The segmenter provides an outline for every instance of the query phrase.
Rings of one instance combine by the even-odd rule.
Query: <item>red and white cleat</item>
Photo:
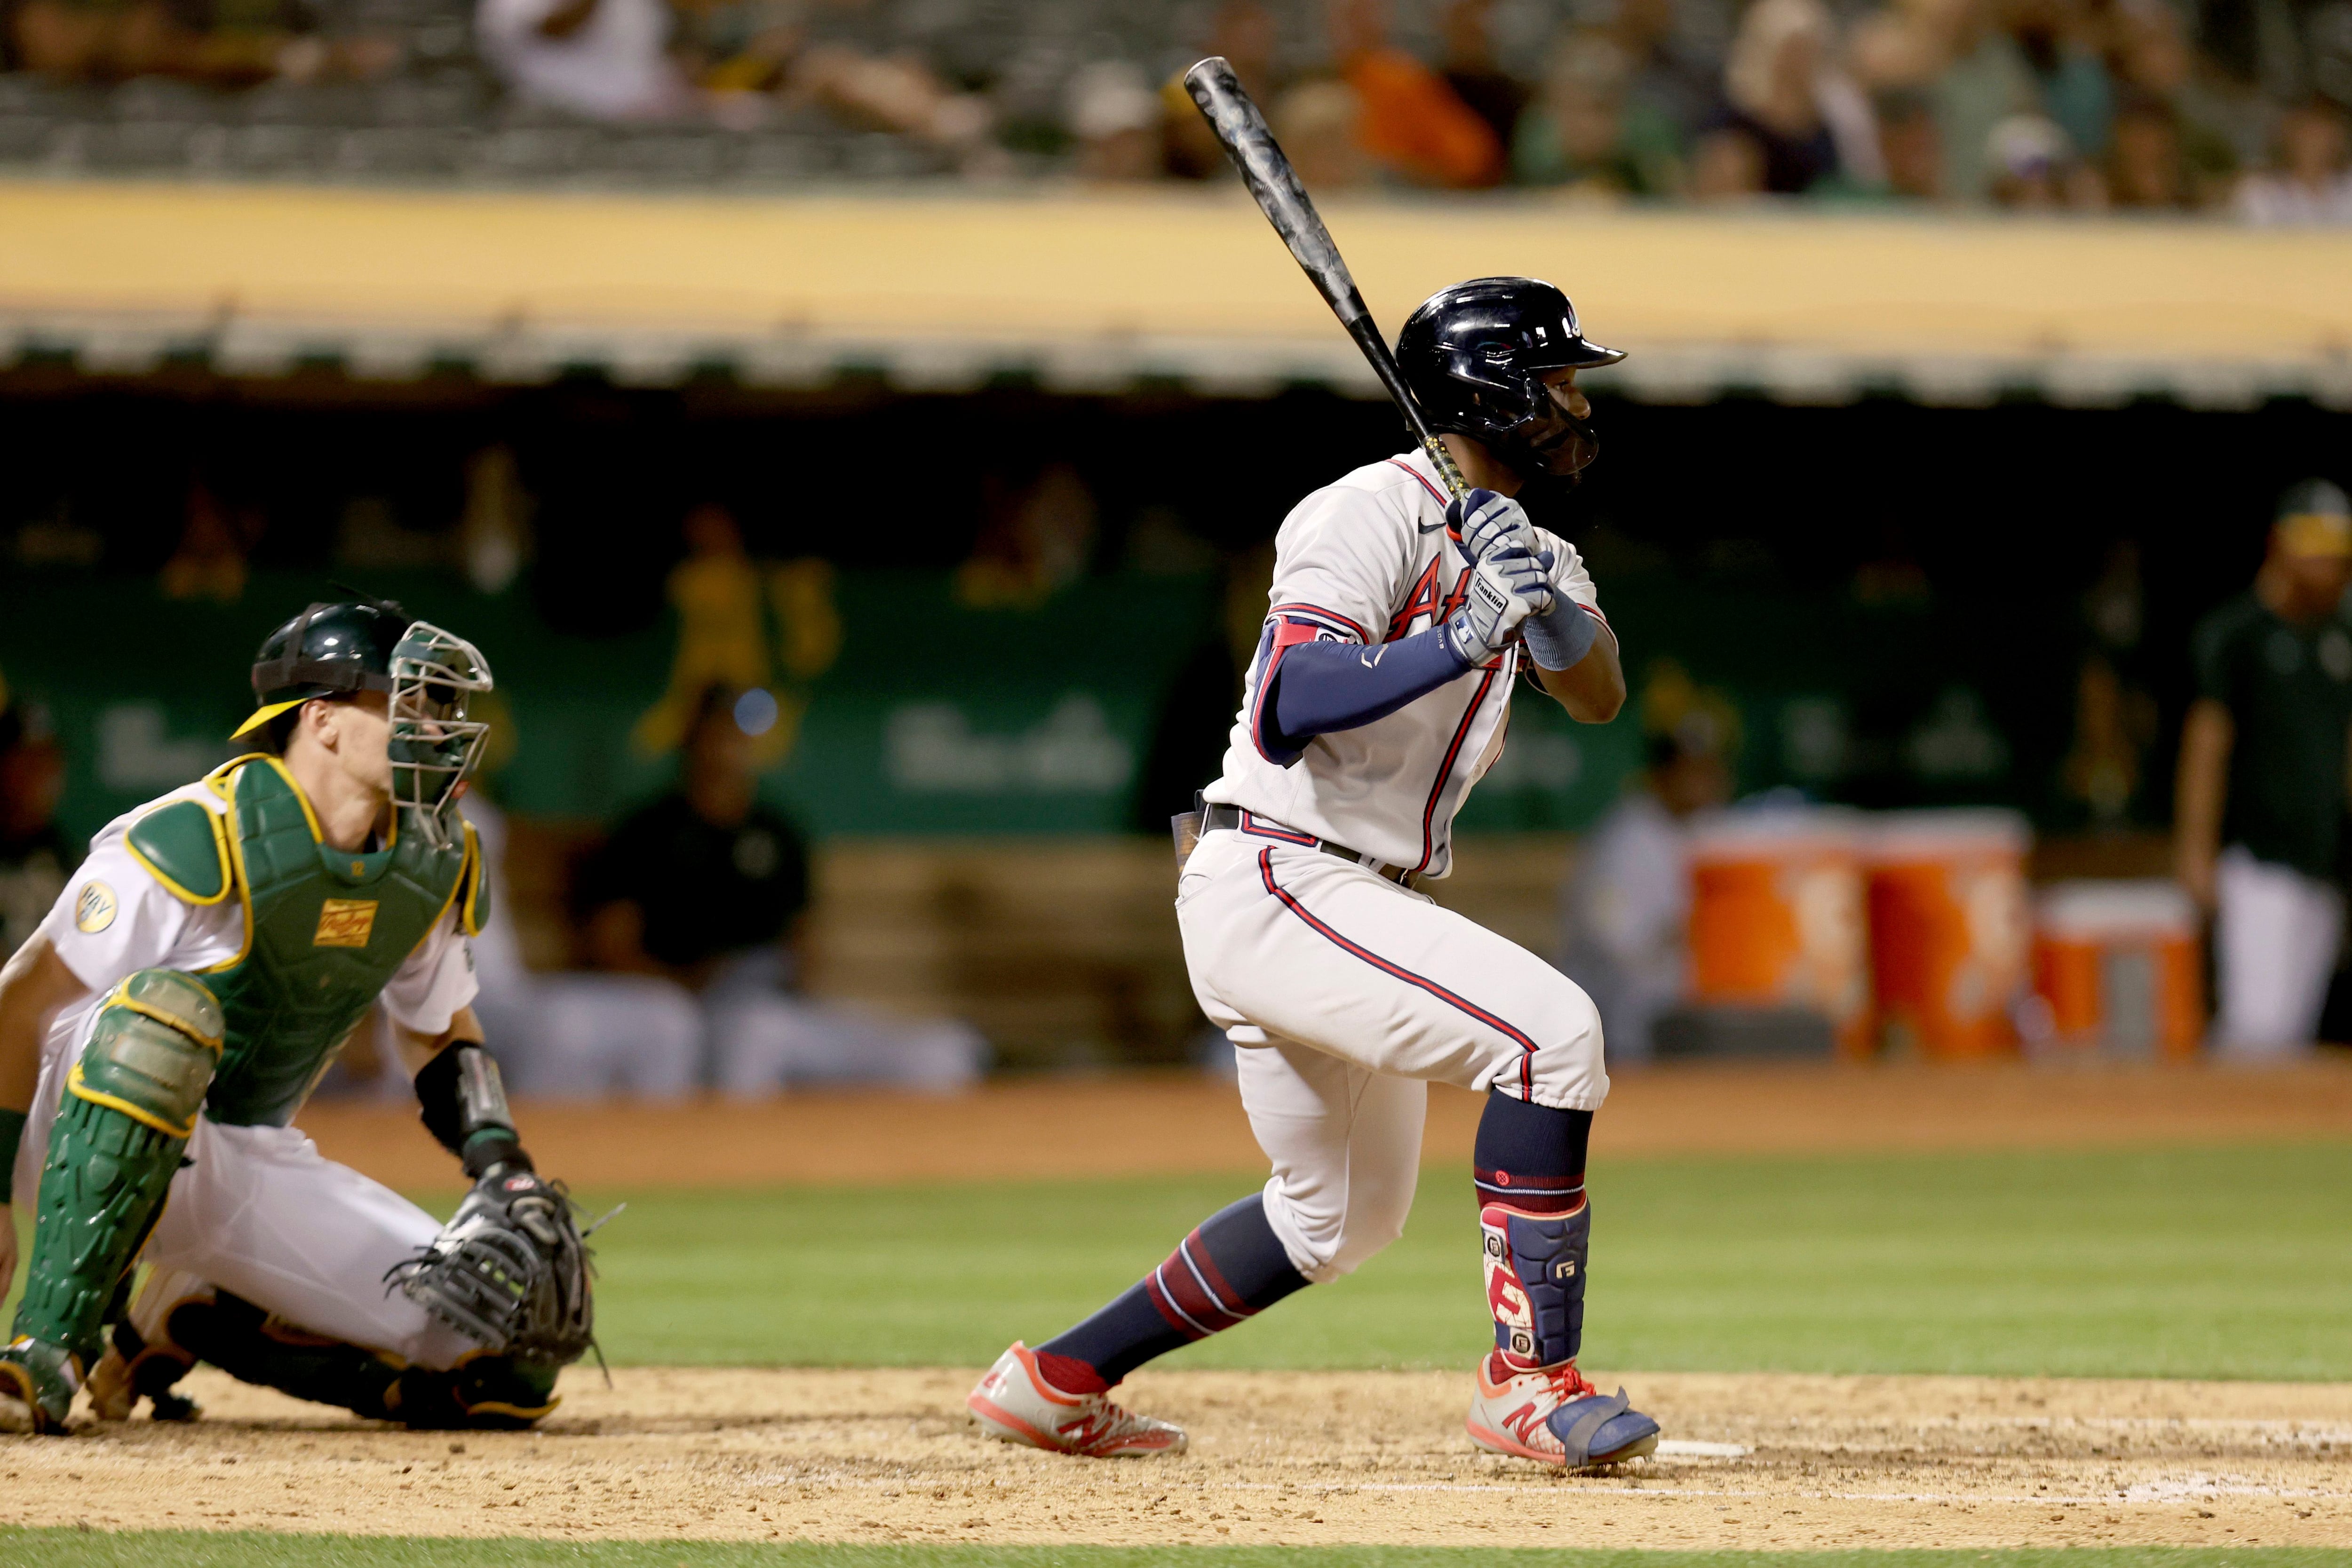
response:
[[[1654,1451],[1661,1431],[1655,1420],[1631,1409],[1622,1388],[1613,1396],[1602,1396],[1571,1363],[1524,1372],[1509,1367],[1498,1352],[1489,1352],[1475,1373],[1476,1389],[1465,1426],[1472,1440],[1482,1448],[1575,1470],[1624,1463]]]
[[[1017,1342],[1004,1352],[969,1395],[966,1404],[975,1422],[988,1436],[1052,1451],[1097,1458],[1143,1457],[1184,1452],[1188,1440],[1182,1429],[1170,1423],[1130,1413],[1102,1394],[1072,1394],[1054,1387],[1041,1375],[1034,1352]]]

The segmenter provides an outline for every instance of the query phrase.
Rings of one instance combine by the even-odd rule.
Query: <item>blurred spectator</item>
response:
[[[1364,152],[1377,163],[1414,184],[1465,189],[1494,184],[1505,169],[1504,145],[1485,121],[1458,97],[1444,79],[1414,57],[1387,42],[1383,0],[1328,0],[1332,58],[1340,78],[1356,92],[1360,110],[1357,136]]]
[[[1875,106],[1888,192],[1892,196],[1928,202],[1941,198],[1943,165],[1937,121],[1931,101],[1916,91],[1896,90],[1881,94]]]
[[[1717,728],[1705,712],[1692,712],[1670,731],[1650,737],[1647,766],[1633,786],[1592,828],[1563,893],[1564,942],[1559,967],[1588,992],[1600,1012],[1612,1061],[1645,1060],[1654,1053],[1653,1028],[1658,1017],[1685,1000],[1688,981],[1688,927],[1691,896],[1686,824],[1698,813],[1725,805],[1732,787]]]
[[[1270,117],[1271,128],[1302,180],[1311,191],[1350,189],[1372,179],[1375,168],[1363,145],[1364,113],[1360,94],[1345,81],[1312,78],[1286,90],[1274,105]]]
[[[1087,179],[1114,182],[1155,179],[1164,172],[1160,103],[1139,68],[1125,61],[1105,61],[1087,66],[1073,75],[1066,92],[1068,127],[1078,143],[1078,173]]]
[[[772,91],[782,83],[786,69],[805,44],[800,7],[790,0],[670,0],[675,18],[669,52],[690,81],[720,100],[723,120],[735,117],[729,101]]]
[[[23,0],[13,11],[11,29],[16,60],[26,68],[65,79],[115,79],[168,69],[183,57],[185,34],[167,5],[156,0]]]
[[[2221,199],[2238,165],[2256,152],[2267,120],[2258,100],[2217,77],[2189,45],[2179,13],[2159,0],[2147,0],[2118,11],[2118,56],[2123,96],[2136,106],[2155,100],[2172,115],[2172,138],[2180,149],[2189,196],[2201,204]]]
[[[5,960],[36,930],[58,899],[81,858],[55,824],[55,813],[64,785],[63,752],[38,717],[10,702],[5,681],[0,681],[0,960]]]
[[[685,79],[665,51],[673,19],[663,0],[479,0],[475,20],[478,43],[485,60],[517,95],[529,102],[604,121],[658,119],[679,113],[688,101]]]
[[[1630,64],[1626,100],[1633,113],[1672,127],[1677,154],[1685,153],[1702,132],[1721,120],[1724,108],[1721,59],[1689,47],[1678,36],[1675,0],[1619,0],[1609,33]]]
[[[685,738],[680,783],[672,792],[624,819],[585,878],[591,957],[609,973],[666,975],[698,990],[703,999],[714,1077],[723,1093],[751,1097],[793,1084],[874,1081],[931,1090],[957,1089],[977,1079],[986,1047],[973,1031],[958,1023],[906,1024],[814,1003],[795,994],[804,977],[804,919],[809,899],[808,861],[801,836],[788,820],[759,800],[757,750],[738,707],[751,694],[715,685],[703,693]]]
[[[1765,151],[1757,137],[1738,126],[1729,126],[1703,134],[1693,149],[1689,183],[1690,195],[1700,203],[1714,203],[1750,198],[1766,193]]]
[[[2237,213],[2248,222],[2267,226],[2352,225],[2352,168],[2348,168],[2345,110],[2325,99],[2313,98],[2286,111],[2277,128],[2275,162],[2270,170],[2248,175],[2241,182],[2236,197]]]
[[[2063,131],[2074,156],[2095,161],[2105,153],[2116,93],[2105,59],[2105,31],[2087,0],[2009,0],[2009,32],[2036,85],[2039,110]]]
[[[677,1099],[689,1094],[700,1084],[704,1023],[696,997],[677,982],[656,973],[534,973],[524,963],[507,870],[508,826],[503,815],[478,786],[467,794],[460,807],[475,829],[489,880],[490,916],[472,944],[478,993],[474,1005],[511,1088],[518,1093],[545,1098],[592,1098],[617,1092],[649,1099]]]
[[[1987,162],[1992,172],[1991,197],[1995,205],[2010,210],[2031,211],[2095,208],[2105,204],[2105,189],[2095,173],[2079,162],[2066,132],[2054,121],[2040,114],[2014,115],[1998,123],[1990,133]]]
[[[2345,896],[2338,883],[2347,847],[2347,747],[2352,745],[2352,626],[2344,614],[2344,595],[2352,580],[2352,500],[2332,483],[2310,479],[2285,495],[2254,585],[2206,616],[2191,638],[2197,696],[2184,723],[2176,794],[2178,875],[2194,897],[2215,915],[2216,1043],[2224,1053],[2274,1057],[2300,1050],[2313,1040],[2343,932]]]
[[[2168,101],[2149,95],[2137,95],[2127,100],[2116,118],[2106,168],[2108,198],[2117,209],[2146,211],[2180,210],[2196,204],[2177,114]]]
[[[1685,182],[1678,128],[1651,103],[1629,99],[1630,62],[1612,38],[1598,33],[1568,34],[1555,47],[1541,96],[1521,117],[1513,155],[1516,176],[1520,184],[1617,195],[1667,195],[1679,194]]]
[[[1228,60],[1244,89],[1271,114],[1281,85],[1274,70],[1278,31],[1275,17],[1261,0],[1224,0],[1216,10],[1201,54],[1221,56]],[[1178,74],[1172,74],[1160,90],[1166,164],[1171,174],[1192,180],[1222,176],[1232,167],[1207,123],[1193,104]],[[1296,161],[1297,152],[1284,137],[1285,149]]]
[[[1992,172],[1985,160],[1994,126],[2010,116],[2040,110],[2039,87],[2016,40],[1996,25],[1995,0],[1899,0],[1857,25],[1853,54],[1862,77],[1879,91],[1920,91],[1934,107],[1942,167],[1937,184],[1945,199],[1974,203],[1989,196]]]
[[[1728,125],[1750,137],[1762,157],[1762,189],[1772,194],[1801,194],[1834,179],[1853,189],[1883,186],[1886,174],[1868,100],[1834,58],[1836,40],[1832,18],[1821,0],[1755,0],[1742,17],[1724,75],[1731,110]]]
[[[1527,84],[1500,68],[1495,58],[1491,31],[1493,0],[1448,0],[1438,20],[1444,60],[1442,78],[1456,97],[1486,124],[1499,148],[1511,148],[1519,120],[1531,97]]]
[[[954,154],[967,173],[990,172],[1000,155],[990,140],[994,119],[984,97],[951,89],[927,62],[911,56],[877,57],[844,45],[827,44],[811,47],[791,66],[786,85],[788,95],[813,100],[851,124],[908,135]]]

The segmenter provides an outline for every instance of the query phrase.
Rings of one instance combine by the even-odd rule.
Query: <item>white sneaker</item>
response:
[[[1071,1394],[1052,1387],[1040,1373],[1034,1352],[1018,1341],[1003,1354],[966,1399],[973,1419],[988,1436],[1052,1451],[1097,1458],[1139,1457],[1184,1452],[1188,1440],[1182,1429],[1170,1423],[1129,1413],[1102,1394]]]
[[[1475,1392],[1465,1426],[1473,1441],[1481,1448],[1577,1470],[1622,1463],[1654,1451],[1661,1431],[1655,1420],[1631,1409],[1622,1388],[1613,1396],[1602,1396],[1571,1363],[1526,1372],[1510,1368],[1496,1351],[1483,1358],[1475,1375]]]

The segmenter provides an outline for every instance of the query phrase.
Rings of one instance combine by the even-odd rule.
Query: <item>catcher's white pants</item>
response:
[[[396,1291],[386,1294],[383,1275],[432,1240],[440,1226],[432,1215],[378,1183],[321,1156],[309,1136],[292,1128],[220,1126],[200,1117],[159,1219],[140,1258],[227,1289],[301,1330],[372,1349],[393,1352],[411,1363],[443,1370],[477,1346]],[[67,1068],[78,1052],[79,1031],[72,1033],[73,1049],[58,1049],[54,1034],[15,1167],[16,1191],[25,1202],[36,1192]]]
[[[1234,1040],[1243,1102],[1274,1171],[1265,1191],[1267,1215],[1296,1268],[1318,1282],[1349,1272],[1401,1234],[1418,1173],[1427,1080],[1507,1094],[1557,1109],[1599,1110],[1608,1092],[1599,1016],[1586,994],[1544,961],[1432,900],[1323,852],[1233,829],[1206,834],[1184,868],[1176,905],[1192,984],[1204,1014]]]

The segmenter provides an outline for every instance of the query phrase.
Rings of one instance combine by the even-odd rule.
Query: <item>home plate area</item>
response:
[[[979,1439],[961,1405],[977,1370],[621,1369],[608,1390],[596,1376],[568,1376],[562,1407],[535,1433],[432,1435],[364,1425],[199,1372],[187,1385],[206,1409],[199,1423],[83,1427],[71,1438],[0,1442],[0,1523],[437,1535],[1041,1543],[1356,1543],[1779,1548],[2120,1544],[2352,1546],[2352,1384],[1595,1373],[1603,1389],[1623,1384],[1668,1434],[1657,1456],[1609,1474],[1572,1478],[1474,1450],[1462,1432],[1465,1373],[1145,1372],[1121,1391],[1134,1405],[1187,1426],[1191,1452],[1146,1461],[1083,1461]]]

